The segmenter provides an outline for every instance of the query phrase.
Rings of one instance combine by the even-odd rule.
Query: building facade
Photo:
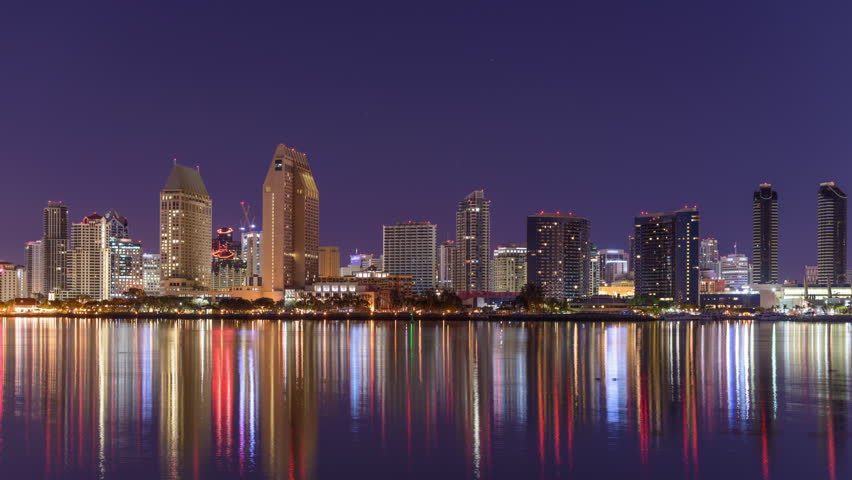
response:
[[[27,279],[26,270],[24,266],[14,264],[8,262],[0,261],[0,302],[7,302],[19,298],[23,298],[27,296]]]
[[[438,256],[437,260],[438,270],[438,288],[453,290],[453,273],[457,259],[456,258],[457,251],[455,242],[452,240],[448,240],[441,243],[438,247]]]
[[[720,257],[721,278],[725,283],[725,289],[731,291],[741,291],[747,289],[748,286],[752,284],[752,266],[747,255],[736,253]]]
[[[109,209],[104,215],[108,225],[109,231],[109,236],[113,238],[117,238],[121,239],[130,238],[127,218],[122,216],[114,209]]]
[[[702,278],[713,279],[720,279],[720,255],[718,245],[718,240],[714,238],[704,238],[700,240],[699,266]]]
[[[245,265],[240,251],[241,243],[234,240],[233,235],[234,229],[230,227],[217,228],[217,234],[212,243],[212,278],[211,289],[217,291],[228,291],[235,287],[244,286],[246,277],[245,272]]]
[[[335,277],[339,276],[341,267],[340,262],[340,251],[339,247],[331,246],[321,246],[319,249],[319,277]]]
[[[42,240],[27,242],[25,248],[27,277],[26,292],[25,297],[34,297],[46,293],[44,286],[44,264]]]
[[[818,249],[817,262],[819,283],[825,285],[834,285],[845,284],[849,281],[846,277],[847,261],[847,195],[833,182],[821,183],[818,192]]]
[[[476,190],[467,195],[459,204],[456,214],[456,257],[453,272],[453,287],[458,292],[483,292],[491,289],[491,242],[490,201],[485,199],[484,190]]]
[[[305,154],[281,144],[276,149],[263,184],[263,220],[264,240],[262,244],[262,268],[263,290],[281,292],[286,288],[303,288],[319,278],[319,193]]]
[[[494,292],[509,292],[520,293],[527,282],[527,249],[525,244],[513,244],[500,245],[494,250],[493,255],[492,267],[494,272]]]
[[[697,208],[686,208],[672,213],[643,214],[635,218],[634,227],[635,250],[633,260],[635,271],[635,295],[682,303],[699,304],[699,257],[700,241],[699,233],[700,217]]]
[[[778,193],[772,189],[771,184],[765,183],[759,185],[759,189],[753,194],[753,224],[752,253],[754,261],[754,282],[758,284],[777,284],[779,267],[779,214]]]
[[[246,276],[245,285],[258,287],[262,285],[262,279],[261,275],[262,267],[262,232],[254,231],[243,231],[241,237],[241,253],[246,267],[245,274]]]
[[[630,273],[628,255],[623,249],[599,249],[598,251],[601,258],[603,273],[603,283],[607,285],[612,285],[616,282],[627,279]]]
[[[126,238],[110,237],[109,242],[109,262],[110,266],[109,283],[109,295],[113,298],[122,297],[132,289],[139,290],[144,290],[143,260],[143,252],[141,242]],[[112,226],[107,220],[108,230],[113,234]]]
[[[178,294],[188,291],[207,290],[211,283],[210,236],[212,229],[212,202],[199,171],[175,163],[160,195],[160,246],[161,292],[165,294]]]
[[[43,270],[41,273],[44,293],[50,295],[61,297],[67,293],[68,287],[68,251],[70,247],[68,233],[68,208],[60,202],[49,201],[43,213],[43,236],[41,241],[42,247]]]
[[[105,218],[97,214],[87,216],[79,223],[71,224],[71,243],[69,275],[71,295],[75,297],[87,297],[99,301],[108,299],[110,295],[110,263],[109,228]]]
[[[436,248],[437,226],[429,222],[406,222],[383,226],[383,253],[384,271],[393,276],[411,276],[413,280],[412,292],[416,295],[422,295],[436,289],[437,272],[436,265]]]
[[[572,214],[550,213],[543,212],[527,217],[527,267],[528,283],[539,286],[547,299],[572,300],[590,295],[592,291],[590,226],[589,220]]]
[[[158,296],[161,292],[161,286],[160,281],[161,277],[160,268],[160,255],[143,253],[143,288],[146,295],[153,296]]]

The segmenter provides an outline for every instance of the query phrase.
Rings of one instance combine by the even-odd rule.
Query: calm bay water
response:
[[[142,321],[5,318],[0,326],[0,467],[4,477],[37,478],[532,478],[779,478],[852,478],[852,442],[849,423],[852,368],[852,327],[846,324],[764,323],[737,321],[706,323],[490,323],[298,321]]]

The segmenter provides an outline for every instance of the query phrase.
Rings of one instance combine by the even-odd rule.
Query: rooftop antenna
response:
[[[177,164],[177,160],[175,156],[172,160],[173,161],[173,165],[176,166]]]
[[[737,255],[737,243],[735,240],[734,245],[734,255]]]

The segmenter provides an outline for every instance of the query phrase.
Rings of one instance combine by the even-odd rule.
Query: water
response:
[[[726,322],[704,323],[490,323],[298,321],[141,321],[5,318],[0,327],[0,470],[5,478],[437,478],[713,478],[840,479],[852,476],[849,416],[852,367],[852,328],[845,324]]]

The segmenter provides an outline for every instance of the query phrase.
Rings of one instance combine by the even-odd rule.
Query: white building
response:
[[[18,298],[25,298],[27,286],[26,288],[27,279],[25,267],[7,262],[0,262],[0,302],[6,302]]]
[[[26,259],[27,281],[25,297],[34,297],[40,294],[45,294],[44,281],[44,262],[42,240],[26,242]]]
[[[514,292],[519,293],[527,282],[527,249],[525,245],[521,244],[507,244],[496,248],[493,253],[492,267],[494,272],[494,284],[493,291],[498,292]]]
[[[243,231],[241,238],[241,255],[245,265],[245,285],[250,286],[260,286],[262,283],[261,271],[262,265],[262,232],[254,231]]]
[[[450,239],[441,243],[438,247],[438,257],[437,261],[438,267],[438,288],[443,289],[453,289],[453,270],[456,259],[457,250],[455,242]]]
[[[131,289],[144,290],[143,273],[143,255],[141,242],[136,241],[126,238],[111,238],[109,242],[110,254],[110,298],[121,297]],[[108,229],[115,226],[110,226],[108,221]]]
[[[729,291],[741,291],[752,283],[752,267],[746,254],[734,254],[723,256],[720,259],[721,279],[725,281],[725,288]]]
[[[93,214],[84,218],[82,222],[73,224],[71,228],[71,239],[72,247],[70,254],[69,282],[71,294],[75,297],[86,296],[96,300],[104,300],[109,298],[110,287],[109,278],[110,274],[109,243],[109,226],[105,218],[97,214]]]
[[[160,254],[143,254],[143,288],[146,295],[153,296],[160,295]]]
[[[437,232],[436,225],[429,222],[405,222],[394,225],[383,226],[383,252],[384,270],[391,275],[410,275],[413,279],[412,292],[417,295],[422,295],[436,289],[437,272],[436,263],[436,240]]]

